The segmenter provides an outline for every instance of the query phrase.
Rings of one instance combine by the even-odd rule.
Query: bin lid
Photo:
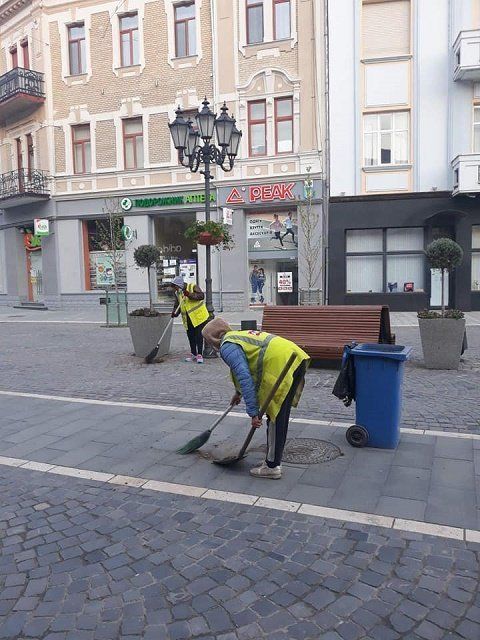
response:
[[[410,356],[412,351],[412,347],[407,346],[384,344],[376,344],[363,343],[365,344],[360,344],[353,348],[351,353],[355,356],[382,357],[385,358],[399,360],[407,360]]]

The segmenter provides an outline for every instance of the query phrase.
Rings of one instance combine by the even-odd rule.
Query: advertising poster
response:
[[[223,210],[223,223],[227,225],[232,226],[233,224],[233,209],[224,207]]]
[[[277,289],[278,293],[293,293],[293,272],[277,272]]]
[[[106,256],[96,255],[96,282],[98,287],[103,287],[110,286],[115,284],[115,277],[112,260],[110,256]]]
[[[297,236],[297,222],[295,216],[290,224],[287,220],[287,212],[278,214],[278,220],[272,213],[258,213],[247,216],[247,231],[248,249],[249,253],[256,252],[274,251],[283,250],[296,250],[297,246],[296,242]],[[286,230],[291,227],[288,234]]]

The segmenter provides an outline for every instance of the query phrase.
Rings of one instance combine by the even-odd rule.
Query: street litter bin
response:
[[[114,325],[119,326],[123,326],[127,325],[127,315],[128,311],[127,296],[126,290],[118,290],[118,300],[116,290],[106,290],[106,325],[110,326]]]
[[[411,354],[412,348],[398,345],[378,344],[360,344],[351,349],[350,355],[354,358],[355,381],[356,424],[349,428],[346,435],[348,443],[355,447],[362,447],[367,446],[377,448],[393,449],[397,447],[400,435],[400,429],[403,381],[405,363]]]

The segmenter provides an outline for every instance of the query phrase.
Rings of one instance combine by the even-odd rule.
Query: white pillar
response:
[[[136,236],[130,241],[126,243],[126,265],[127,287],[128,294],[139,294],[142,300],[148,300],[148,282],[146,270],[138,268],[135,263],[133,255],[136,248],[142,245],[152,244],[152,222],[150,216],[146,215],[138,216],[130,216],[124,215],[124,224],[129,226],[136,232]]]

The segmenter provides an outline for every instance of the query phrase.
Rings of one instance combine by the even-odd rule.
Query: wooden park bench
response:
[[[389,310],[389,306],[266,306],[263,313],[262,330],[271,333],[284,337],[293,341],[308,353],[312,359],[333,360],[341,359],[344,346],[352,341],[359,343],[381,343],[394,344],[396,338],[391,332]]]

